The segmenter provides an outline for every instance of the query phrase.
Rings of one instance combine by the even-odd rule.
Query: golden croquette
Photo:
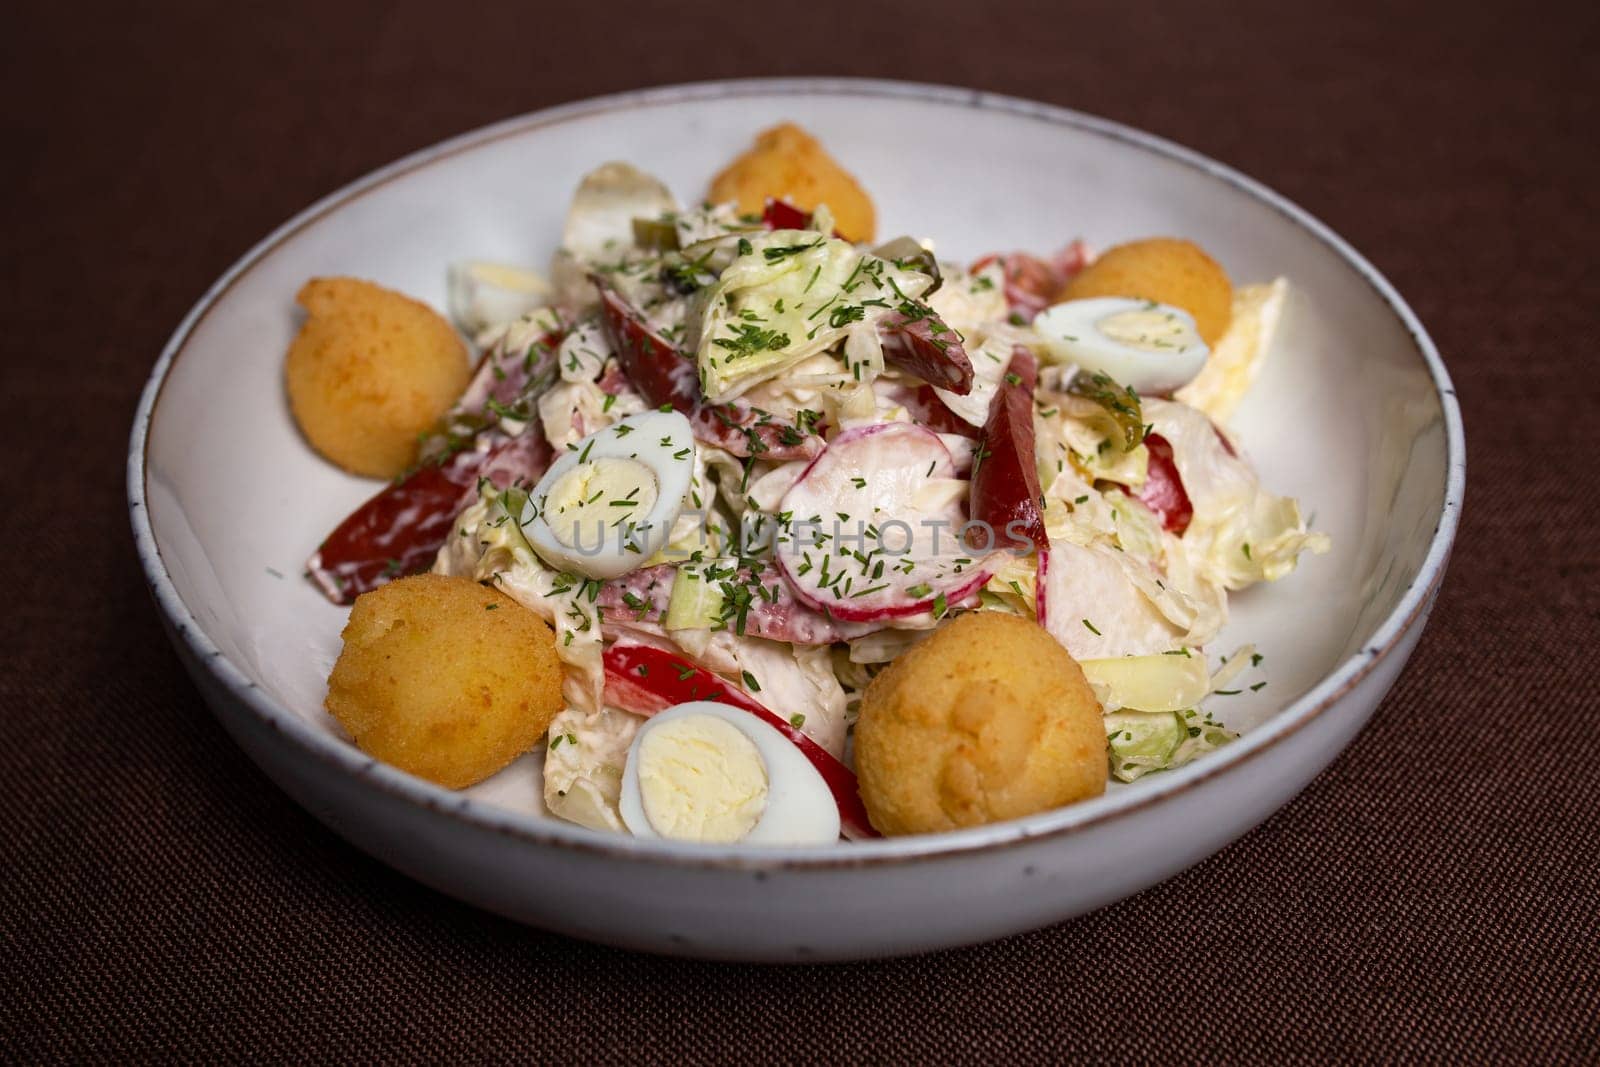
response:
[[[392,582],[357,598],[343,633],[343,648],[331,674],[325,706],[365,753],[448,788],[464,788],[492,775],[537,744],[562,705],[562,671],[551,626],[504,594],[461,577],[422,574]]]
[[[875,233],[875,210],[872,200],[856,180],[806,130],[789,122],[760,132],[752,148],[731,162],[711,183],[709,199],[715,203],[736,202],[741,213],[760,214],[767,198],[784,199],[807,212],[824,203],[832,211],[836,230],[850,241],[871,241]]]
[[[296,298],[308,316],[286,355],[285,376],[291,411],[306,438],[320,454],[353,473],[390,479],[405,471],[415,460],[419,434],[433,427],[464,390],[471,372],[469,351],[448,322],[428,306],[365,280],[338,277],[313,279],[303,286]]]
[[[1001,612],[979,611],[958,616],[896,659],[871,682],[863,697],[855,733],[855,759],[862,798],[873,826],[888,835],[945,831],[1024,816],[1097,795],[1104,791],[1108,770],[1102,711],[1078,664],[1052,636],[1031,620]]]
[[[1215,346],[1230,323],[1233,289],[1225,271],[1204,250],[1191,241],[1173,238],[1149,238],[1111,247],[1069,281],[1057,299],[1066,300],[1108,296],[1123,296],[1159,302],[1186,310],[1194,317],[1198,333],[1208,345]]]

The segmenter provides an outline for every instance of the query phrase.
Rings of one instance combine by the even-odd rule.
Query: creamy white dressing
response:
[[[1044,361],[1035,406],[1036,459],[1052,553],[1042,576],[1037,555],[997,558],[983,586],[982,606],[1045,619],[1047,627],[1076,657],[1106,661],[1096,672],[1105,693],[1155,704],[1186,699],[1203,671],[1160,662],[1162,653],[1201,649],[1226,621],[1227,591],[1285,575],[1301,552],[1325,550],[1326,539],[1307,530],[1294,501],[1263,491],[1245,462],[1230,456],[1202,411],[1143,396],[1143,420],[1167,439],[1196,514],[1182,538],[1134,499],[1152,473],[1148,447],[1123,448],[1097,404],[1066,392],[1077,368],[1080,338],[1011,320],[999,263],[974,274],[944,263],[942,286],[929,296],[932,279],[834,238],[825,212],[812,230],[767,231],[723,205],[682,211],[661,182],[615,163],[584,180],[545,287],[531,276],[475,265],[456,284],[464,323],[538,294],[553,303],[482,331],[485,341],[517,354],[558,329],[557,378],[531,406],[563,469],[531,495],[554,530],[612,520],[631,499],[641,514],[671,504],[661,539],[644,552],[591,572],[536,551],[523,524],[506,518],[507,495],[488,485],[462,514],[434,569],[494,583],[555,628],[567,703],[545,742],[545,800],[552,814],[596,829],[627,830],[621,807],[630,745],[637,749],[644,816],[655,834],[725,841],[751,838],[778,780],[754,776],[749,753],[719,727],[692,723],[635,747],[643,718],[607,706],[602,659],[606,622],[596,604],[601,574],[727,554],[740,518],[781,522],[786,500],[806,499],[808,509],[888,517],[846,477],[826,501],[794,491],[811,460],[737,455],[717,445],[674,440],[663,458],[624,450],[571,461],[584,442],[627,418],[658,414],[631,385],[594,312],[593,272],[601,275],[664,341],[687,355],[708,402],[736,402],[784,425],[818,427],[831,442],[842,432],[915,421],[913,403],[927,400],[920,380],[885,360],[879,326],[906,301],[924,300],[962,338],[975,375],[970,392],[930,391],[968,432],[939,434],[949,460],[906,473],[905,507],[920,513],[960,516],[970,501],[970,469],[983,451],[980,436],[1017,345]],[[863,665],[889,662],[940,622],[932,610],[881,620],[882,628],[830,649],[763,640],[705,624],[670,630],[655,624],[648,637],[745,690],[836,756],[847,752],[848,701],[866,684]],[[1186,313],[1126,300],[1089,322],[1100,346],[1089,354],[1133,374],[1111,376],[1115,383],[1165,387],[1181,362],[1186,398],[1215,415],[1231,410],[1258,366],[1283,303],[1281,284],[1239,290],[1233,325],[1210,357]],[[685,752],[720,751],[721,799],[685,801],[699,789]],[[677,258],[632,245],[635,219],[668,229],[685,253]],[[503,418],[500,429],[514,434],[523,424]],[[667,470],[684,488],[664,489]]]

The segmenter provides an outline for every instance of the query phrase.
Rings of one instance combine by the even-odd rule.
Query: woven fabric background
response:
[[[1598,79],[1600,24],[1594,5],[1110,2],[679,5],[629,18],[619,5],[296,3],[38,4],[12,10],[0,40],[1,170],[0,411],[0,1059],[480,1060],[1001,1061],[1028,1059],[1600,1061],[1600,467]],[[307,203],[389,159],[484,122],[605,91],[714,77],[804,73],[873,75],[955,83],[1042,99],[1129,122],[1229,162],[1286,194],[1344,234],[1396,283],[1431,330],[1455,377],[1469,430],[1469,495],[1452,571],[1413,662],[1366,732],[1307,791],[1255,832],[1183,876],[1080,921],[996,944],[917,959],[813,969],[730,967],[628,955],[517,927],[420,888],[347,846],[281,795],[228,740],[184,677],[157,624],[126,529],[122,461],[137,393],[168,334],[209,282],[262,235]]]

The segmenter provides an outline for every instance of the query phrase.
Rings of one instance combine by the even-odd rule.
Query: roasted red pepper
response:
[[[487,453],[467,451],[456,453],[441,464],[422,467],[380,491],[340,523],[307,562],[307,573],[331,601],[347,605],[360,595],[394,578],[430,567],[467,497],[473,490]]]
[[[1037,378],[1037,363],[1032,353],[1022,346],[1015,346],[1009,367],[991,404],[971,477],[970,518],[988,525],[995,545],[1016,550],[1033,546],[1042,551],[1049,548],[1042,513],[1042,490],[1036,463],[1033,399]]]
[[[553,452],[537,424],[513,439],[492,430],[494,443],[487,449],[471,449],[453,454],[439,463],[421,466],[397,482],[389,484],[339,524],[307,562],[307,572],[332,602],[350,604],[356,597],[395,578],[429,569],[453,529],[456,516],[475,499],[480,478],[487,478],[498,487],[536,482],[553,458]]]
[[[1159,516],[1165,529],[1179,537],[1183,535],[1193,518],[1193,507],[1173,458],[1173,451],[1169,441],[1160,435],[1152,433],[1145,437],[1144,442],[1149,454],[1147,477],[1137,496],[1138,500]]]
[[[765,204],[761,220],[766,228],[772,230],[807,230],[812,228],[813,214],[805,211],[785,200],[768,198]],[[844,240],[843,235],[836,229],[831,232],[834,238]]]
[[[835,798],[845,836],[856,839],[880,836],[869,822],[854,773],[790,722],[764,706],[740,688],[697,665],[669,651],[648,645],[615,643],[604,651],[607,702],[625,710],[648,716],[677,704],[699,700],[715,701],[745,710],[783,733],[818,770]]]
[[[811,214],[782,199],[768,198],[765,203],[761,221],[769,230],[798,230],[809,229],[811,222]]]

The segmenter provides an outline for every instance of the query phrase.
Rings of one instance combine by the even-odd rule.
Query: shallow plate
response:
[[[1059,920],[1132,893],[1210,854],[1282,805],[1338,753],[1387,691],[1417,639],[1445,568],[1464,485],[1462,428],[1449,378],[1423,328],[1385,280],[1339,238],[1284,199],[1209,159],[1124,127],[1044,105],[963,90],[850,79],[724,82],[625,94],[544,111],[481,130],[399,161],[316,204],[263,241],[220,279],[178,328],[144,392],[132,437],[128,485],[137,546],[176,646],[211,707],[253,758],[300,803],[351,841],[432,886],[526,922],[618,944],[688,954],[775,960],[888,955],[977,941]],[[1101,246],[1140,235],[1175,234],[1199,240],[1239,281],[1288,276],[1293,292],[1271,357],[1234,425],[1268,486],[1298,496],[1335,546],[1281,583],[1240,594],[1218,649],[1253,641],[1265,655],[1263,689],[1216,700],[1215,711],[1245,737],[1181,771],[1153,776],[1067,809],[959,833],[818,849],[762,851],[666,844],[596,834],[542,814],[535,756],[465,793],[451,793],[369,760],[344,740],[320,705],[345,615],[298,576],[317,541],[375,488],[320,461],[297,435],[282,392],[281,359],[294,329],[293,294],[311,275],[359,274],[444,307],[446,264],[467,257],[542,265],[556,244],[567,201],[581,174],[606,159],[626,159],[660,175],[687,200],[701,195],[711,174],[764,127],[785,118],[808,126],[855,172],[878,203],[881,233],[934,237],[941,255],[961,260],[995,249],[1049,250],[1075,235]]]

